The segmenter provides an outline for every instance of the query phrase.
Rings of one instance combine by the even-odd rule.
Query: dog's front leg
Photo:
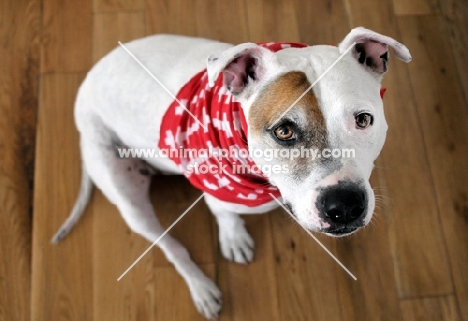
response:
[[[217,220],[219,228],[219,239],[221,251],[224,257],[230,261],[243,264],[247,264],[253,260],[254,250],[254,241],[247,231],[244,225],[244,221],[238,214],[210,207]]]
[[[243,264],[247,264],[253,260],[254,250],[254,241],[248,232],[245,227],[244,220],[240,218],[239,213],[248,214],[254,214],[263,213],[273,209],[279,205],[273,201],[257,208],[251,208],[241,205],[228,203],[221,201],[207,193],[204,200],[217,220],[219,228],[219,239],[221,251],[224,257],[230,261]]]

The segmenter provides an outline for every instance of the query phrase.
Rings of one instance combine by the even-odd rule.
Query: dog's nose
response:
[[[341,186],[339,184],[326,188],[320,195],[317,205],[321,215],[324,220],[332,224],[348,225],[357,221],[364,215],[366,208],[366,194],[364,190],[353,184],[345,184],[348,186]]]

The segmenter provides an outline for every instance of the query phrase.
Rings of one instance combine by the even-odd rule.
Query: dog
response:
[[[374,164],[384,144],[387,128],[381,94],[381,81],[388,67],[390,46],[399,60],[409,62],[412,56],[404,45],[387,36],[361,27],[352,30],[338,46],[276,43],[264,44],[245,43],[236,46],[206,39],[167,35],[155,35],[120,46],[99,61],[88,74],[80,88],[75,102],[75,121],[79,131],[82,162],[82,181],[77,202],[67,220],[52,239],[57,243],[67,235],[83,213],[95,184],[115,204],[131,230],[153,243],[164,233],[148,197],[151,176],[156,173],[183,174],[198,188],[204,191],[204,200],[218,221],[220,248],[223,256],[231,261],[244,264],[252,261],[254,243],[238,214],[265,213],[279,206],[279,199],[304,228],[337,237],[349,235],[370,222],[375,206],[375,198],[369,180]],[[175,239],[166,234],[157,244],[187,283],[197,310],[208,319],[217,318],[221,308],[221,294],[218,288],[192,261],[186,249]],[[166,157],[122,156],[119,152],[127,148],[165,151]],[[168,151],[183,151],[190,148],[195,152],[204,149],[217,155],[168,156]],[[225,155],[226,150],[239,153],[246,148],[250,152],[246,155]],[[353,158],[337,154],[343,150],[353,151]],[[240,174],[236,172],[240,164],[249,170]],[[316,150],[314,156],[297,154]]]

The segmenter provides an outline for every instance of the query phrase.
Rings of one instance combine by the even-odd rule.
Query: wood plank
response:
[[[430,295],[441,295],[451,293],[453,287],[446,250],[444,246],[444,239],[439,220],[434,184],[429,165],[420,123],[414,100],[408,66],[391,56],[390,72],[385,76],[384,85],[388,90],[384,100],[387,120],[389,127],[386,144],[381,155],[381,164],[386,169],[383,173],[388,195],[393,203],[389,213],[393,219],[390,223],[389,233],[397,280],[397,289],[401,298]],[[409,32],[406,28],[399,28],[391,10],[392,6],[390,2],[382,2],[347,0],[352,25],[361,25],[365,23],[367,27],[382,32],[399,40],[407,40],[403,36]],[[408,65],[413,68],[420,59],[416,59]],[[420,54],[409,45],[414,57]]]
[[[205,0],[207,1],[197,2],[194,13],[196,18],[197,35],[203,37],[236,44],[250,41],[249,36],[249,31],[245,1],[241,0],[233,0],[225,2],[214,0]]]
[[[132,316],[135,308],[133,304],[133,291],[138,289],[145,294],[144,286],[140,282],[140,276],[145,276],[146,267],[153,263],[153,256],[149,253],[126,275],[120,281],[116,280],[146,249],[150,245],[143,238],[132,234],[119,214],[117,208],[106,199],[101,192],[97,190],[89,207],[89,214],[93,219],[93,228],[88,233],[92,232],[93,247],[92,251],[93,271],[93,320],[134,320]]]
[[[129,11],[137,11],[145,9],[145,0],[93,0],[93,12],[96,13],[112,12],[121,11],[126,11],[130,13]]]
[[[24,321],[29,320],[30,311],[31,238],[32,222],[31,214],[33,170],[37,104],[38,96],[38,77],[41,18],[40,1],[19,2],[15,1],[1,1],[0,6],[0,19],[2,26],[0,30],[0,106],[0,190],[0,275],[0,320],[13,320]]]
[[[390,127],[387,136],[387,145],[382,153],[382,157],[386,186],[392,207],[389,213],[393,218],[390,227],[390,238],[396,271],[398,290],[401,298],[430,295],[441,295],[451,293],[452,285],[446,250],[444,246],[444,239],[439,220],[434,188],[420,125],[406,67],[395,61],[387,81],[391,84],[385,98],[387,119]],[[400,126],[402,113],[404,114],[405,126]],[[413,191],[417,186],[417,194]]]
[[[466,63],[468,60],[468,2],[461,0],[449,0],[447,1],[438,1],[444,18],[445,31],[445,35],[450,39],[450,46],[453,52],[453,56],[458,72],[458,77],[460,78],[466,101],[468,98],[468,64]]]
[[[231,280],[229,274],[229,266],[232,264],[236,264],[223,259],[221,253],[219,253],[217,263],[217,274],[218,284],[219,288],[222,293],[222,307],[218,321],[232,321],[232,315],[234,314],[232,300],[232,295],[230,287]]]
[[[95,63],[114,48],[118,46],[118,41],[124,43],[136,39],[141,38],[145,36],[145,12],[132,12],[130,13],[113,13],[97,14],[93,15],[94,22],[93,29],[93,47],[92,51],[93,61]]]
[[[200,2],[175,0],[177,1],[166,1],[155,2],[147,1],[147,34],[160,33],[169,33],[203,37],[237,44],[248,41],[247,12],[244,2],[240,0],[226,2],[222,2],[211,0]]]
[[[466,125],[468,116],[467,104],[461,87],[457,80],[457,66],[451,58],[450,43],[439,30],[443,29],[443,19],[434,16],[398,18],[398,22],[402,29],[408,30],[403,38],[414,50],[418,55],[418,62],[410,66],[410,75],[423,131],[433,178],[435,183],[440,214],[440,223],[444,229],[445,242],[450,258],[453,276],[453,281],[463,318],[468,320],[468,287],[468,271],[465,266],[468,261],[468,236],[466,232],[468,228],[468,197],[466,191],[466,183],[468,179],[468,170],[466,166],[466,160],[468,156],[468,129]]]
[[[229,289],[230,307],[232,314],[231,321],[278,320],[282,320],[279,316],[277,294],[277,278],[274,267],[274,254],[272,244],[272,239],[270,219],[267,215],[253,216],[244,216],[246,222],[246,226],[255,242],[255,253],[254,262],[247,265],[242,265],[233,263],[229,263],[227,267],[227,276],[229,284]]]
[[[340,300],[336,275],[338,266],[320,246],[298,225],[281,209],[270,214],[272,223],[275,267],[278,290],[279,311],[280,315],[279,320],[342,320],[341,304],[337,304],[333,309],[328,308],[331,302],[339,302]],[[335,243],[333,239],[322,235],[316,235],[330,251],[335,252]]]
[[[43,0],[43,29],[41,59],[41,72],[76,72],[87,71],[91,66],[92,16],[91,15],[91,0],[78,1]]]
[[[395,270],[393,266],[389,241],[387,237],[390,223],[386,215],[387,207],[377,209],[370,226],[354,235],[347,240],[339,239],[336,243],[336,255],[346,267],[356,275],[358,281],[355,281],[342,271],[341,268],[337,268],[337,275],[343,320],[355,321],[368,320],[379,320],[384,321],[401,320],[398,295],[395,285]],[[378,189],[384,186],[382,171],[376,169],[372,175],[371,186]],[[376,193],[378,198],[382,197],[380,193]]]
[[[468,112],[465,106],[466,102],[461,87],[457,82],[457,68],[453,61],[449,42],[442,33],[437,33],[443,26],[443,20],[435,16],[411,16],[398,18],[400,29],[407,30],[401,37],[412,47],[418,58],[414,62],[408,65],[409,75],[414,91],[414,95],[417,105],[422,128],[428,146],[429,156],[435,146],[445,146],[448,152],[454,148],[448,144],[464,144],[468,142],[468,130],[465,125]],[[408,30],[408,26],[415,29]]]
[[[437,0],[415,0],[411,1],[399,0],[393,0],[394,12],[397,15],[404,15],[429,14],[437,12],[438,6]]]
[[[466,183],[468,180],[468,169],[466,165],[466,160],[468,156],[468,144],[457,144],[454,151],[447,154],[447,148],[444,146],[437,146],[431,153],[433,158],[443,155],[447,156],[433,160],[436,167],[434,176],[436,182],[439,206],[441,209],[441,223],[444,229],[447,247],[451,262],[455,291],[463,320],[468,320],[468,307],[466,303],[468,300],[468,272],[466,266],[466,262],[468,262],[468,238],[466,234],[468,227],[468,196],[466,190]]]
[[[330,1],[324,0],[310,1],[296,0],[295,3],[297,18],[299,28],[300,40],[311,45],[322,44],[327,44],[336,45],[344,38],[349,31],[349,20],[344,2],[338,1]]]
[[[344,0],[347,11],[349,26],[353,28],[360,26],[364,26],[377,32],[383,33],[389,36],[394,36],[398,35],[398,31],[395,26],[396,23],[391,0],[382,1],[378,3],[370,1]]]
[[[85,74],[48,74],[41,77],[41,86],[36,155],[33,236],[31,307],[31,320],[90,320],[92,315],[93,301],[92,247],[91,228],[91,216],[86,215],[75,228],[72,234],[59,245],[50,245],[50,239],[68,215],[75,201],[80,183],[80,158],[78,150],[78,135],[73,125],[73,104],[78,86],[84,78]]]
[[[251,42],[268,42],[273,41],[296,42],[300,41],[297,17],[293,0],[283,1],[276,0],[272,1],[256,1],[246,2],[248,24],[249,28],[249,37]]]
[[[147,34],[167,33],[172,34],[177,34],[191,36],[197,36],[197,24],[195,11],[197,6],[195,1],[179,0],[168,0],[152,1],[148,0],[146,6],[146,22]]]
[[[462,320],[458,314],[456,299],[452,296],[444,296],[442,297],[437,297],[420,299],[404,300],[401,302],[401,306],[403,313],[402,321],[413,321],[417,320],[432,321],[438,321],[442,320],[447,321],[458,321]]]

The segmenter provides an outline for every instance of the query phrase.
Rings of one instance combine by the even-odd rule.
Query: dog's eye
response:
[[[293,128],[291,124],[284,124],[279,126],[274,130],[274,131],[276,138],[277,138],[282,141],[286,141],[295,139],[295,136]]]
[[[356,124],[356,128],[360,129],[364,129],[373,124],[373,117],[371,114],[367,113],[363,112],[365,113],[361,113],[355,116]]]

